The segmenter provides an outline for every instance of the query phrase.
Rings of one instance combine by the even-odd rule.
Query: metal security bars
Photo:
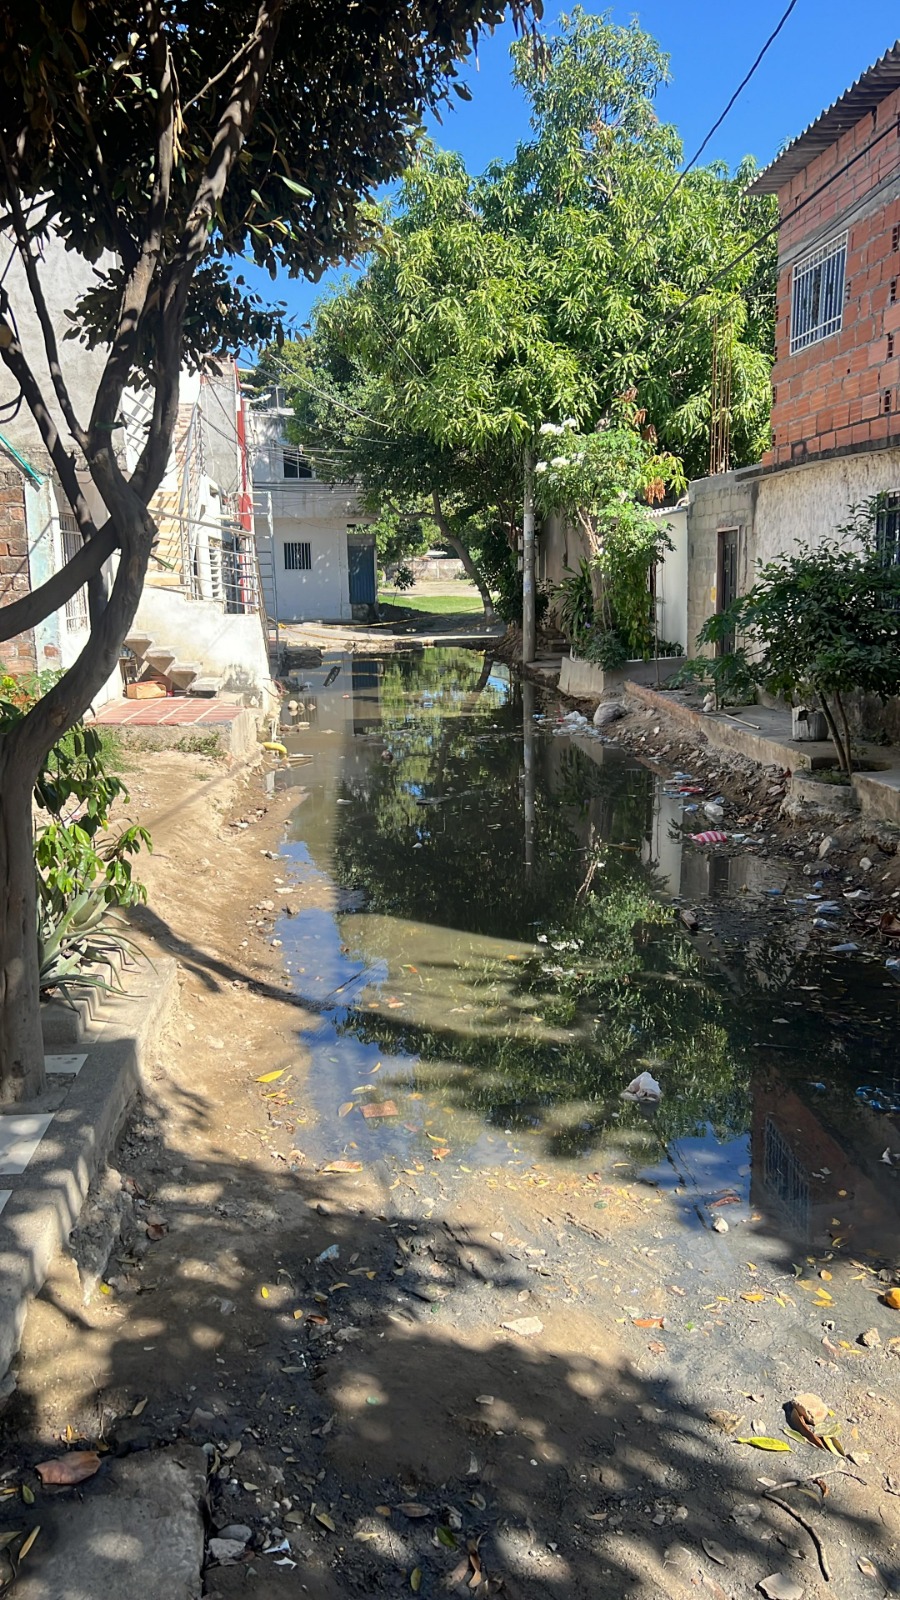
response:
[[[308,571],[312,569],[311,543],[304,541],[284,541],[284,566],[286,571]]]
[[[812,251],[798,261],[793,270],[790,349],[793,354],[840,330],[842,325],[847,244],[847,234],[843,235]]]
[[[876,544],[884,566],[900,565],[900,491],[892,491],[881,496],[876,519]]]
[[[82,546],[83,540],[75,515],[68,512],[60,512],[59,518],[62,552],[64,564],[71,560]],[[82,587],[66,602],[65,609],[66,627],[68,631],[79,631],[89,628],[89,619],[86,587]]]

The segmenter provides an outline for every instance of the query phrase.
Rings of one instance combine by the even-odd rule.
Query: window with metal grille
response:
[[[284,566],[286,571],[307,571],[312,569],[311,543],[302,541],[284,541]]]
[[[841,330],[847,246],[847,234],[806,254],[794,267],[792,285],[791,336],[790,346],[792,354]]]
[[[763,1175],[765,1186],[769,1193],[780,1202],[790,1221],[802,1239],[807,1235],[809,1228],[810,1195],[807,1171],[795,1155],[772,1119],[767,1116],[765,1127]]]
[[[876,544],[884,566],[900,566],[900,491],[894,491],[881,495],[876,520]]]
[[[75,556],[82,546],[83,541],[75,516],[71,513],[62,512],[59,517],[63,562],[67,563]],[[73,631],[85,629],[89,626],[89,618],[86,587],[82,587],[66,602],[65,615],[67,629]]]

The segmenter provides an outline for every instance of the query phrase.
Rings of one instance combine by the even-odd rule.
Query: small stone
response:
[[[867,1348],[872,1348],[880,1346],[881,1342],[879,1331],[875,1326],[860,1334],[858,1342]]]
[[[502,1328],[524,1337],[531,1337],[541,1333],[543,1329],[543,1324],[540,1319],[534,1316],[511,1319],[502,1323]]]
[[[863,857],[859,863],[860,870],[867,872],[872,870],[873,866],[871,859],[867,857]]]
[[[249,1525],[234,1523],[219,1530],[218,1537],[223,1540],[239,1541],[246,1545],[252,1537],[252,1530]]]
[[[720,1234],[726,1234],[729,1230],[729,1225],[723,1217],[717,1216],[712,1220],[712,1230]]]
[[[212,1538],[209,1542],[208,1550],[210,1559],[220,1565],[231,1565],[240,1560],[245,1550],[246,1542],[238,1539]]]
[[[826,835],[821,841],[818,850],[818,855],[819,859],[824,858],[832,848],[834,843],[833,837]]]

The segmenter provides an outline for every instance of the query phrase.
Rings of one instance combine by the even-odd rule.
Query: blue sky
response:
[[[702,158],[723,160],[733,167],[748,152],[765,165],[785,141],[795,136],[894,43],[900,31],[900,13],[888,0],[864,0],[849,12],[835,0],[801,0]],[[689,159],[723,108],[785,9],[786,0],[767,0],[753,8],[725,0],[650,0],[645,5],[611,6],[613,20],[626,24],[634,14],[670,55],[672,81],[657,100],[660,117],[677,125]],[[510,83],[508,52],[513,30],[507,25],[480,42],[477,65],[472,61],[464,70],[473,98],[469,104],[457,101],[440,126],[432,120],[429,130],[440,144],[461,152],[470,170],[480,172],[494,157],[508,158],[528,131],[527,111],[521,95]],[[286,300],[291,315],[304,320],[323,287],[282,277],[274,285],[266,274],[246,272],[266,297]],[[545,0],[544,28],[549,31],[561,10],[571,9]]]

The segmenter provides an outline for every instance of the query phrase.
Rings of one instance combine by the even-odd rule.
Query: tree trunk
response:
[[[492,622],[495,614],[491,595],[484,580],[464,543],[451,532],[447,519],[443,512],[440,497],[436,491],[432,491],[433,516],[440,532],[442,540],[454,550],[461,562],[467,575],[479,591],[483,606],[485,619]]]
[[[44,1089],[44,1055],[39,1004],[39,975],[37,955],[36,876],[33,849],[32,797],[34,777],[17,757],[15,741],[8,736],[0,740],[0,1105],[30,1099]]]

